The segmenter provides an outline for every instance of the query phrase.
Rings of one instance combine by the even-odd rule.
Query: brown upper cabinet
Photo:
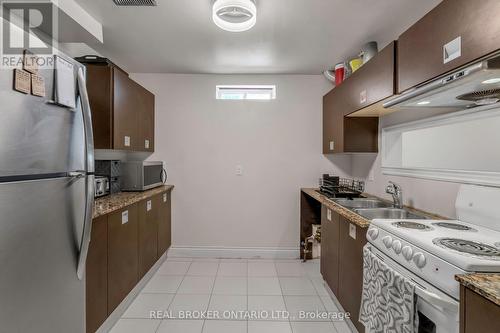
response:
[[[91,108],[94,136],[94,144],[96,149],[109,149],[154,152],[154,114],[155,98],[153,94],[131,79],[127,73],[106,59],[88,60],[83,57],[76,59],[85,64],[87,69],[87,86]]]
[[[340,87],[345,84],[346,93],[345,94],[349,104],[346,115],[361,117],[379,116],[391,111],[383,108],[382,103],[389,98],[395,95],[397,91],[396,86],[396,66],[397,42],[394,41],[383,49],[373,58],[350,76]]]
[[[395,79],[396,75],[396,62],[397,42],[392,42],[340,85],[331,90],[323,99],[323,154],[340,153],[378,153],[378,117],[392,111],[382,107],[384,101],[395,95],[396,91]]]
[[[400,36],[398,43],[398,91],[402,92],[444,74],[449,71],[495,52],[500,48],[500,0],[445,0],[436,7]],[[448,62],[446,57],[450,57]]]

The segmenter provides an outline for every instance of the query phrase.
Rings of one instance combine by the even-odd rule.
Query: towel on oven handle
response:
[[[374,254],[373,254],[366,245],[363,250],[363,288],[359,321],[364,324],[369,332],[380,333],[415,333],[415,284],[388,266]]]

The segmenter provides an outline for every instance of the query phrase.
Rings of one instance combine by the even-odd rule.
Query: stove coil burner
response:
[[[472,241],[460,239],[450,238],[437,238],[433,240],[434,244],[439,246],[443,248],[450,249],[459,253],[469,255],[480,258],[485,259],[500,260],[500,250],[492,246]]]
[[[400,221],[392,223],[395,226],[399,228],[413,229],[425,231],[428,231],[432,229],[431,227],[421,223],[416,222],[404,221]]]
[[[461,231],[478,231],[474,229],[465,225],[460,224],[456,223],[443,222],[439,222],[437,223],[433,223],[433,225],[445,228]]]

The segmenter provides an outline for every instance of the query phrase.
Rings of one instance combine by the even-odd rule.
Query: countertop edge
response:
[[[459,282],[460,284],[482,296],[483,297],[499,306],[500,306],[500,273],[477,273],[475,274],[463,274],[455,276],[455,280]]]
[[[174,185],[163,185],[156,188],[141,192],[121,192],[114,194],[109,195],[100,198],[96,198],[94,202],[93,219],[101,217],[117,211],[141,201],[162,193],[171,191],[174,189]]]

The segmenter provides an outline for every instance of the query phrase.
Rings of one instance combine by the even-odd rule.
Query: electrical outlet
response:
[[[238,176],[242,176],[243,174],[243,167],[241,165],[237,165],[236,168],[236,175]]]

